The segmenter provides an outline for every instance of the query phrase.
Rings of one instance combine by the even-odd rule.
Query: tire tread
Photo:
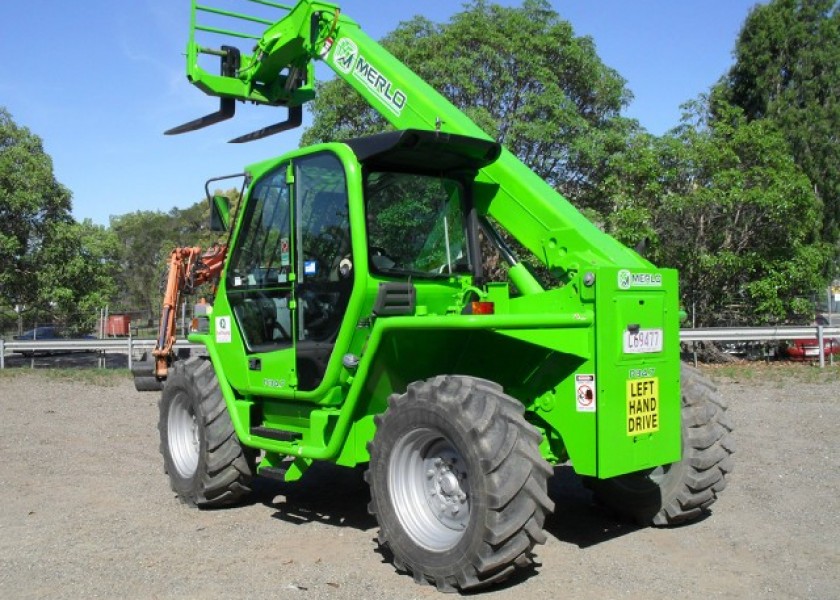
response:
[[[184,361],[178,361],[173,365],[167,383],[172,381],[184,386],[188,394],[194,394],[199,408],[196,414],[201,416],[205,443],[203,450],[205,454],[199,460],[199,466],[189,491],[185,492],[174,478],[174,474],[170,472],[170,485],[183,503],[202,508],[215,508],[237,503],[251,491],[249,484],[254,475],[245,450],[236,435],[212,365],[205,357],[194,356]],[[168,428],[165,397],[167,391],[165,386],[160,405],[160,450],[166,465],[169,451],[167,445]]]
[[[409,572],[417,582],[430,583],[442,591],[470,590],[487,586],[506,579],[518,568],[532,564],[532,549],[547,540],[543,530],[546,513],[554,509],[546,490],[546,481],[552,470],[540,454],[538,446],[542,434],[524,419],[524,408],[521,403],[503,393],[501,386],[486,380],[464,376],[439,376],[432,379],[410,384],[404,394],[393,394],[388,400],[388,410],[374,419],[379,432],[397,423],[404,408],[414,406],[419,402],[432,402],[442,405],[453,421],[457,421],[459,428],[469,432],[471,442],[479,455],[479,467],[488,481],[488,515],[481,531],[482,541],[478,551],[453,572],[438,574],[412,562],[411,557],[399,555],[399,550],[393,547],[379,517],[380,508],[377,504],[377,494],[373,491],[369,511],[380,520],[379,543],[392,549],[394,566],[399,570]],[[365,475],[369,484],[375,479],[371,472],[379,458],[379,448],[375,437],[369,448],[371,455],[371,468]]]

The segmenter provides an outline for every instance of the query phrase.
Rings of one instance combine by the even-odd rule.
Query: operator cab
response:
[[[472,203],[471,184],[478,170],[497,159],[502,147],[491,141],[430,131],[404,130],[360,138],[294,153],[278,162],[256,166],[257,174],[251,187],[225,278],[226,296],[243,341],[251,377],[239,387],[284,393],[313,392],[312,399],[336,383],[327,371],[345,352],[362,314],[348,315],[348,310],[369,312],[364,272],[393,286],[413,286],[413,281],[425,279],[448,285],[453,276],[479,274],[481,262],[478,252],[477,219]],[[357,255],[366,246],[367,268],[358,273]],[[351,232],[351,222],[364,226],[366,235]],[[361,299],[349,310],[354,293]],[[383,311],[376,314],[411,314]],[[445,293],[449,305],[452,292]]]

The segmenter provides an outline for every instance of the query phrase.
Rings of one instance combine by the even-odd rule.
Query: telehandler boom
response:
[[[365,465],[381,543],[389,548],[396,568],[448,592],[495,584],[530,562],[534,546],[545,541],[544,518],[553,505],[546,492],[552,466],[569,460],[602,503],[641,522],[662,525],[686,522],[705,514],[723,489],[732,466],[731,426],[724,403],[706,379],[679,364],[678,276],[672,269],[659,269],[591,224],[565,199],[365,33],[334,4],[308,0],[287,7],[265,0],[248,1],[277,11],[280,17],[266,18],[193,3],[186,67],[190,82],[221,101],[219,111],[168,131],[172,134],[195,130],[233,116],[237,100],[288,108],[288,119],[231,141],[247,142],[300,125],[303,105],[315,96],[314,63],[320,60],[387,119],[395,131],[300,149],[246,168],[247,190],[229,234],[229,244],[212,305],[202,304],[190,341],[205,345],[204,355],[177,361],[165,347],[157,351],[168,363],[156,371],[163,388],[160,410],[161,449],[173,489],[183,501],[199,506],[221,506],[243,498],[254,475],[297,480],[316,459],[351,467]],[[502,227],[550,270],[561,284],[545,288],[504,243],[493,222]],[[491,282],[482,271],[481,229],[507,262],[509,282]],[[217,20],[264,28],[258,35],[219,26]],[[219,224],[228,220],[225,199],[210,199]],[[206,55],[222,62],[218,75],[203,67]],[[199,36],[226,38],[219,46],[200,46]],[[246,52],[229,40],[250,39],[256,44]]]

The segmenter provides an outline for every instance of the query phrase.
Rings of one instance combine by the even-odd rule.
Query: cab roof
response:
[[[360,163],[370,170],[399,171],[425,173],[474,172],[494,162],[501,155],[501,145],[494,141],[459,135],[427,130],[407,129],[351,139],[344,141],[353,151]]]

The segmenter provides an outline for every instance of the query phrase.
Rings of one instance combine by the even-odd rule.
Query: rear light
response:
[[[490,315],[494,314],[494,303],[487,301],[472,301],[471,304],[471,314],[478,315]]]

